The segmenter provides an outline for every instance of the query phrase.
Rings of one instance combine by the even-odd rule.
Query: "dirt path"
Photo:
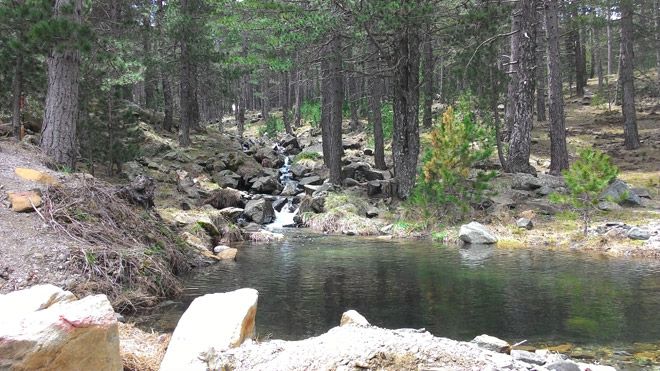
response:
[[[47,169],[43,164],[43,159],[36,155],[34,151],[28,151],[16,145],[0,141],[0,200],[4,205],[0,209],[0,294],[38,284],[47,282],[66,288],[72,287],[78,277],[67,270],[70,249],[80,248],[79,244],[57,233],[44,223],[37,213],[17,213],[8,208],[7,191],[25,191],[33,189],[45,189],[45,185],[36,182],[25,180],[16,175],[14,170],[18,167],[29,168],[47,173],[58,179],[58,174]]]

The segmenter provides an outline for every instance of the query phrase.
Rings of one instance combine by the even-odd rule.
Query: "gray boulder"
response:
[[[483,225],[477,222],[473,222],[461,226],[459,232],[459,238],[466,243],[471,244],[492,244],[497,243],[498,239]]]
[[[299,163],[296,163],[292,165],[290,169],[292,174],[295,176],[293,177],[299,178],[303,177],[311,172],[311,169],[307,166],[303,164]]]
[[[620,205],[614,202],[605,200],[604,201],[600,201],[597,206],[599,210],[606,211],[615,211],[623,209]]]
[[[241,178],[241,176],[230,170],[222,170],[216,174],[212,177],[213,181],[221,187],[226,188],[226,187],[233,188],[238,188]]]
[[[524,173],[514,173],[512,179],[512,186],[511,184],[512,189],[519,190],[530,191],[538,189],[543,186],[542,182],[536,177],[530,174]]]
[[[636,227],[634,227],[629,229],[627,233],[627,237],[634,240],[647,240],[651,237],[649,231]]]
[[[297,194],[298,192],[297,182],[291,181],[290,181],[285,184],[283,189],[281,193],[282,196],[293,196]]]
[[[306,185],[319,185],[323,183],[323,180],[318,176],[315,175],[311,176],[300,179],[299,184],[304,187]]]
[[[615,202],[621,205],[634,206],[641,206],[642,202],[640,197],[630,188],[628,184],[619,179],[616,179],[606,188],[601,195],[600,198],[602,200]]]
[[[380,213],[379,209],[373,206],[369,206],[366,211],[366,217],[369,218],[373,218],[378,217],[379,213]]]
[[[516,221],[516,225],[520,228],[530,230],[533,228],[533,224],[532,220],[522,217],[524,218],[520,218]]]
[[[546,359],[542,355],[522,350],[517,350],[513,349],[510,353],[513,359],[527,363],[539,365],[542,365],[546,363]]]
[[[543,367],[551,371],[580,371],[580,367],[575,363],[571,361],[565,360],[562,360],[547,364]]]
[[[275,216],[274,210],[272,205],[272,201],[264,198],[256,200],[252,200],[248,202],[244,210],[244,214],[251,220],[259,224],[265,224],[270,223],[274,220]]]
[[[507,342],[498,338],[491,336],[483,334],[478,336],[474,338],[471,342],[475,344],[481,348],[500,353],[507,353],[510,351],[511,345]]]
[[[282,186],[278,181],[276,176],[264,176],[256,179],[251,188],[254,191],[258,193],[272,194],[281,190]]]

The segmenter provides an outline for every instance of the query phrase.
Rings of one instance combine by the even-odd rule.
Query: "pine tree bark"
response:
[[[382,123],[382,112],[381,112],[383,88],[383,82],[382,77],[378,75],[379,61],[375,57],[371,64],[370,70],[371,75],[369,79],[369,92],[368,103],[369,107],[368,114],[368,118],[373,129],[374,141],[374,156],[376,168],[383,170],[387,168],[385,162],[384,143],[384,139]],[[372,46],[371,54],[376,54],[376,48]]]
[[[511,32],[514,32],[510,39],[510,51],[508,75],[509,75],[509,81],[507,87],[507,98],[505,108],[505,118],[506,130],[503,134],[505,141],[509,141],[513,127],[515,112],[515,105],[514,103],[517,99],[518,80],[519,58],[518,54],[520,39],[520,32],[516,32],[520,30],[520,15],[518,14],[521,8],[517,7],[513,11],[511,17]]]
[[[179,128],[179,143],[182,147],[186,147],[190,145],[190,131],[193,126],[194,116],[192,105],[194,101],[193,97],[194,93],[192,86],[191,77],[192,72],[190,60],[191,58],[191,54],[187,40],[183,39],[181,43],[180,70],[180,94],[181,116],[181,122]],[[186,2],[188,0],[182,0],[182,4]]]
[[[613,50],[612,44],[613,45],[611,25],[611,5],[610,1],[607,1],[606,18],[606,25],[607,47],[607,74],[610,75],[613,73],[613,65],[614,61]]]
[[[144,25],[143,46],[144,57],[143,61],[145,65],[144,81],[145,103],[146,108],[151,109],[156,109],[156,99],[155,101],[156,92],[157,74],[156,76],[155,66],[152,65],[151,58],[152,51],[151,30],[151,22],[149,17],[145,17],[143,20]]]
[[[574,63],[575,69],[575,73],[576,95],[580,97],[584,96],[584,93],[586,69],[584,58],[583,48],[582,44],[580,28],[576,25],[570,36],[573,38]],[[574,8],[575,10],[572,15],[573,19],[573,22],[577,23],[577,8]]]
[[[620,63],[621,67],[620,82],[623,90],[622,99],[622,108],[624,120],[624,144],[626,149],[630,150],[639,148],[640,144],[636,120],[634,78],[634,60],[633,45],[634,41],[633,28],[633,4],[632,0],[621,0],[621,52]]]
[[[538,63],[537,72],[536,103],[537,121],[542,122],[546,122],[546,88],[545,83],[547,71],[546,66],[544,63],[544,45],[543,41],[544,35],[543,36],[544,31],[543,18],[540,18],[538,23],[537,36],[537,65]]]
[[[161,67],[161,83],[163,92],[164,114],[163,126],[163,130],[168,132],[172,131],[173,123],[173,113],[174,109],[173,102],[171,85],[168,77]]]
[[[394,119],[393,128],[392,153],[395,177],[397,182],[397,197],[403,200],[409,197],[415,184],[417,173],[417,164],[419,153],[419,78],[420,56],[420,36],[417,28],[408,26],[401,29],[396,33],[393,53],[394,69],[394,75],[392,80],[393,108]]]
[[[245,121],[245,117],[247,101],[247,88],[249,77],[244,75],[245,76],[241,76],[239,83],[239,87],[237,115],[237,130],[239,138],[243,138],[244,132]]]
[[[335,33],[328,44],[326,56],[322,62],[322,70],[323,74],[321,83],[322,85],[322,120],[321,124],[322,128],[323,153],[325,164],[329,168],[330,174],[329,180],[332,184],[342,184],[341,167],[341,158],[343,153],[342,140],[342,108],[344,97],[344,90],[342,68],[341,39],[339,35]]]
[[[596,66],[595,64],[596,73],[598,81],[598,88],[599,92],[602,92],[604,85],[604,79],[602,57],[602,52],[601,37],[600,30],[593,26],[592,31],[594,39],[594,50],[593,50]]]
[[[517,83],[515,97],[515,112],[513,118],[513,125],[510,137],[510,144],[507,165],[510,172],[536,173],[534,169],[529,163],[534,100],[536,57],[536,25],[536,0],[520,0],[520,7],[521,12],[520,21],[520,34],[517,51],[518,62],[517,75]]]
[[[296,72],[295,90],[294,93],[295,98],[294,117],[294,122],[293,124],[295,128],[301,127],[301,115],[302,93],[302,86],[301,88],[302,82],[302,73],[299,69]]]
[[[427,36],[423,46],[424,51],[423,58],[423,74],[424,78],[423,85],[423,93],[424,98],[423,103],[423,125],[425,128],[429,128],[433,125],[432,111],[434,92],[434,73],[433,40],[430,33],[430,27],[427,27]]]
[[[14,138],[19,141],[21,140],[21,101],[23,81],[23,76],[22,72],[23,66],[23,57],[19,50],[19,52],[16,58],[14,73],[12,84],[12,129]]]
[[[563,169],[567,169],[569,165],[566,138],[561,69],[559,38],[558,5],[558,0],[545,0],[545,15],[547,42],[547,58],[548,80],[549,104],[548,108],[550,121],[549,127],[551,144],[551,156],[550,173],[554,175],[559,175]]]
[[[78,117],[79,94],[80,53],[77,49],[65,46],[61,48],[56,47],[52,49],[47,59],[48,73],[48,86],[45,105],[44,122],[42,126],[41,148],[59,164],[74,168],[77,154],[76,143],[76,128]],[[77,24],[81,23],[82,0],[55,0],[55,16]]]
[[[654,33],[656,56],[656,86],[658,90],[656,94],[660,97],[660,8],[660,0],[654,0],[653,6],[654,8],[654,19],[655,33]]]
[[[290,105],[289,82],[289,72],[285,71],[282,76],[283,84],[283,104],[282,108],[283,112],[283,121],[285,128],[287,134],[293,135],[293,132],[289,115],[290,109]]]

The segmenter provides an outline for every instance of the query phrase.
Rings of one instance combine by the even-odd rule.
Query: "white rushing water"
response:
[[[275,210],[275,220],[270,224],[265,227],[269,230],[275,230],[284,228],[295,224],[294,219],[298,212],[298,208],[293,205],[293,197],[286,197],[287,201],[280,211]],[[279,169],[280,173],[280,181],[285,187],[289,183],[298,183],[292,179],[290,157],[286,155],[284,165]]]

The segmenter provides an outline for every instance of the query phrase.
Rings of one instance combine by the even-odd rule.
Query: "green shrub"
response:
[[[435,216],[429,214],[441,212],[444,216],[449,211],[463,213],[467,212],[471,203],[479,202],[488,185],[488,181],[494,177],[494,172],[473,171],[473,165],[490,157],[494,150],[494,138],[493,131],[483,120],[479,120],[473,111],[469,97],[461,100],[455,109],[450,106],[444,113],[440,124],[436,123],[430,134],[431,139],[429,147],[425,149],[421,173],[410,200],[418,210],[424,210],[424,217]]]
[[[322,157],[320,153],[316,152],[302,152],[300,153],[294,157],[293,163],[297,163],[306,160],[310,160],[315,161],[321,158]]]
[[[583,222],[584,233],[586,236],[591,220],[591,214],[596,208],[599,201],[599,196],[602,192],[616,177],[618,173],[618,168],[612,163],[611,158],[604,153],[598,150],[588,148],[580,151],[578,159],[573,163],[571,167],[563,172],[564,177],[570,193],[567,195],[551,194],[551,201],[572,205],[581,215]]]
[[[282,118],[270,117],[264,126],[261,126],[258,130],[259,137],[264,135],[264,134],[271,138],[275,137],[280,132],[284,131],[284,124]]]
[[[319,102],[315,101],[305,101],[301,106],[300,110],[302,120],[309,123],[313,127],[317,127],[320,125],[321,117],[321,107]]]

